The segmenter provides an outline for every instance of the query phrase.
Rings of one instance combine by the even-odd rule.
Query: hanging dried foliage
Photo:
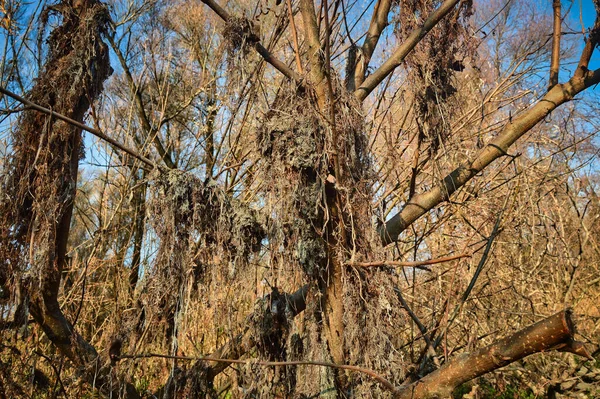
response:
[[[428,143],[430,154],[434,155],[450,134],[450,122],[452,118],[452,96],[456,91],[453,79],[455,73],[463,70],[468,58],[474,54],[476,43],[468,32],[468,20],[472,13],[472,1],[461,1],[459,7],[447,18],[441,20],[406,59],[411,90],[414,96],[414,110],[419,132],[419,142]],[[402,1],[396,22],[396,34],[402,40],[415,29],[423,24],[425,18],[441,5],[441,0],[413,0]]]
[[[176,170],[171,170],[154,176],[150,187],[149,218],[159,242],[158,250],[148,271],[149,278],[143,279],[146,283],[143,289],[142,300],[146,305],[146,310],[158,316],[160,323],[166,328],[164,338],[170,336],[176,327],[176,317],[181,308],[181,301],[189,290],[201,283],[207,283],[206,277],[215,272],[226,277],[247,264],[250,257],[261,249],[265,232],[256,212],[238,199],[232,198],[214,182],[205,183],[192,174]],[[154,328],[154,333],[158,332],[158,328]]]
[[[64,122],[34,111],[26,111],[21,116],[12,137],[14,150],[2,178],[2,191],[5,195],[0,200],[0,256],[12,279],[13,288],[21,284],[33,291],[32,310],[41,316],[44,301],[55,301],[60,279],[60,272],[64,265],[72,210],[77,184],[78,164],[83,154],[81,130]],[[101,40],[101,35],[105,34],[109,23],[109,15],[105,6],[94,0],[86,0],[73,5],[66,3],[47,8],[42,17],[43,22],[50,15],[56,15],[63,22],[51,32],[48,41],[48,59],[42,72],[27,97],[33,102],[79,121],[83,120],[91,102],[99,96],[104,81],[111,73],[106,45]]]

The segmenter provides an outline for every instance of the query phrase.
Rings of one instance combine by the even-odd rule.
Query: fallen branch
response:
[[[564,350],[587,357],[591,356],[581,343],[574,341],[574,325],[571,318],[571,310],[565,310],[545,319],[499,341],[491,345],[471,353],[461,354],[434,372],[407,386],[401,388],[396,398],[401,399],[416,399],[449,396],[455,388],[466,382],[535,353],[553,350]]]
[[[464,254],[455,255],[433,259],[421,261],[394,261],[388,260],[368,262],[347,262],[346,266],[365,267],[376,267],[387,266],[408,267],[421,268],[424,266],[447,262],[450,261],[463,258],[471,257],[473,255],[469,253],[462,253]],[[429,270],[424,268],[422,269]]]

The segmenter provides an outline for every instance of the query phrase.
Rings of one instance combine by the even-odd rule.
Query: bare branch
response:
[[[0,92],[26,105],[30,108],[61,120],[90,133],[99,138],[109,143],[115,147],[143,162],[150,167],[150,169],[156,168],[157,166],[154,162],[133,150],[127,147],[101,132],[100,130],[90,127],[75,120],[34,103],[0,86]]]
[[[171,157],[171,155],[165,148],[158,135],[158,129],[151,126],[150,122],[143,103],[141,90],[135,82],[126,61],[124,56],[112,37],[109,34],[107,37],[110,44],[118,58],[134,98],[135,109],[142,125],[147,140],[152,140],[155,147],[161,158],[170,169],[177,168]]]
[[[363,84],[365,77],[365,73],[368,67],[369,63],[378,43],[381,34],[388,25],[388,17],[391,6],[391,0],[378,0],[375,6],[369,28],[364,42],[362,48],[362,57],[356,65],[354,73],[355,87],[360,86]]]
[[[557,84],[558,84],[559,78],[560,50],[561,22],[561,0],[554,0],[553,3],[554,18],[553,35],[553,41],[551,61],[550,71],[549,90]]]
[[[591,29],[585,46],[582,52],[575,75],[576,76],[583,76],[588,70],[588,66],[593,52],[595,48],[600,42],[600,1],[596,0],[594,2],[596,10],[596,19],[594,25]]]
[[[253,40],[252,44],[256,50],[266,62],[270,64],[285,76],[299,84],[301,83],[302,77],[297,73],[291,69],[283,62],[275,57],[257,40]],[[230,21],[230,17],[226,10],[221,7],[215,0],[201,0],[207,5],[222,19],[226,22]]]
[[[453,9],[460,0],[446,0],[442,5],[427,18],[422,27],[413,31],[403,44],[397,48],[393,55],[378,68],[374,73],[370,75],[354,93],[357,98],[362,101],[390,74],[403,62],[405,58],[435,25]]]

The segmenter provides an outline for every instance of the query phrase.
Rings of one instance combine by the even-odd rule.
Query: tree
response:
[[[49,394],[75,395],[94,389],[107,396],[140,397],[151,391],[162,397],[216,397],[225,392],[242,397],[379,396],[420,398],[449,396],[459,385],[537,352],[555,350],[591,357],[583,342],[576,341],[572,312],[561,307],[572,302],[587,334],[598,325],[598,315],[583,314],[579,304],[598,296],[598,281],[584,282],[598,271],[596,171],[583,169],[595,161],[595,106],[583,92],[600,82],[600,70],[589,69],[591,57],[600,37],[600,3],[570,78],[559,83],[560,63],[570,60],[578,45],[561,34],[568,17],[557,0],[545,18],[526,1],[474,6],[471,1],[376,1],[363,9],[355,3],[304,0],[222,6],[214,1],[113,2],[110,9],[97,0],[63,1],[39,11],[43,24],[57,19],[47,39],[47,55],[35,81],[14,70],[0,91],[26,107],[13,122],[9,143],[10,157],[3,163],[2,234],[3,335],[13,340],[3,363],[21,371],[41,356],[48,363],[29,376]],[[23,395],[27,378],[1,372],[0,394]],[[90,164],[80,167],[84,130],[101,140],[86,152]],[[6,44],[20,33],[7,25]],[[22,338],[42,332],[49,342]],[[454,265],[440,272],[435,265],[445,263]],[[20,14],[7,10],[8,21]],[[11,85],[27,94],[14,94]]]

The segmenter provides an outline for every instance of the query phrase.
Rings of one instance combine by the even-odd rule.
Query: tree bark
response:
[[[62,272],[66,262],[67,246],[77,185],[78,166],[82,153],[82,129],[52,115],[47,116],[37,111],[28,111],[21,116],[14,137],[14,156],[6,171],[9,183],[3,188],[12,190],[15,196],[10,204],[2,203],[2,214],[10,216],[2,219],[3,241],[3,249],[16,247],[25,248],[17,262],[20,266],[20,277],[27,281],[31,315],[53,344],[77,367],[83,370],[85,376],[106,394],[118,394],[121,387],[108,381],[110,369],[102,366],[97,350],[81,336],[60,309],[58,298]],[[106,6],[97,0],[84,0],[76,2],[64,2],[47,9],[62,14],[62,24],[52,31],[49,38],[49,57],[42,72],[27,97],[29,101],[59,113],[81,124],[91,104],[102,92],[103,83],[112,71],[109,64],[108,48],[101,39],[108,29],[110,17]],[[130,386],[124,386],[130,397],[137,397],[135,390]]]
[[[571,310],[565,310],[528,327],[491,345],[471,353],[461,354],[439,369],[408,386],[401,388],[395,397],[399,399],[444,398],[449,396],[455,388],[466,382],[535,353],[556,349],[572,351],[585,356],[589,356],[586,351],[581,349],[581,344],[573,341],[574,327],[571,317]]]
[[[566,83],[554,86],[540,101],[507,124],[501,133],[486,146],[472,159],[465,162],[448,175],[431,190],[414,196],[404,206],[402,210],[391,218],[379,231],[383,244],[387,245],[396,241],[401,233],[415,221],[436,206],[449,199],[452,194],[469,181],[495,160],[507,154],[509,147],[559,106],[571,100],[584,90],[600,82],[600,68],[597,71],[582,71],[580,77],[578,73]]]

